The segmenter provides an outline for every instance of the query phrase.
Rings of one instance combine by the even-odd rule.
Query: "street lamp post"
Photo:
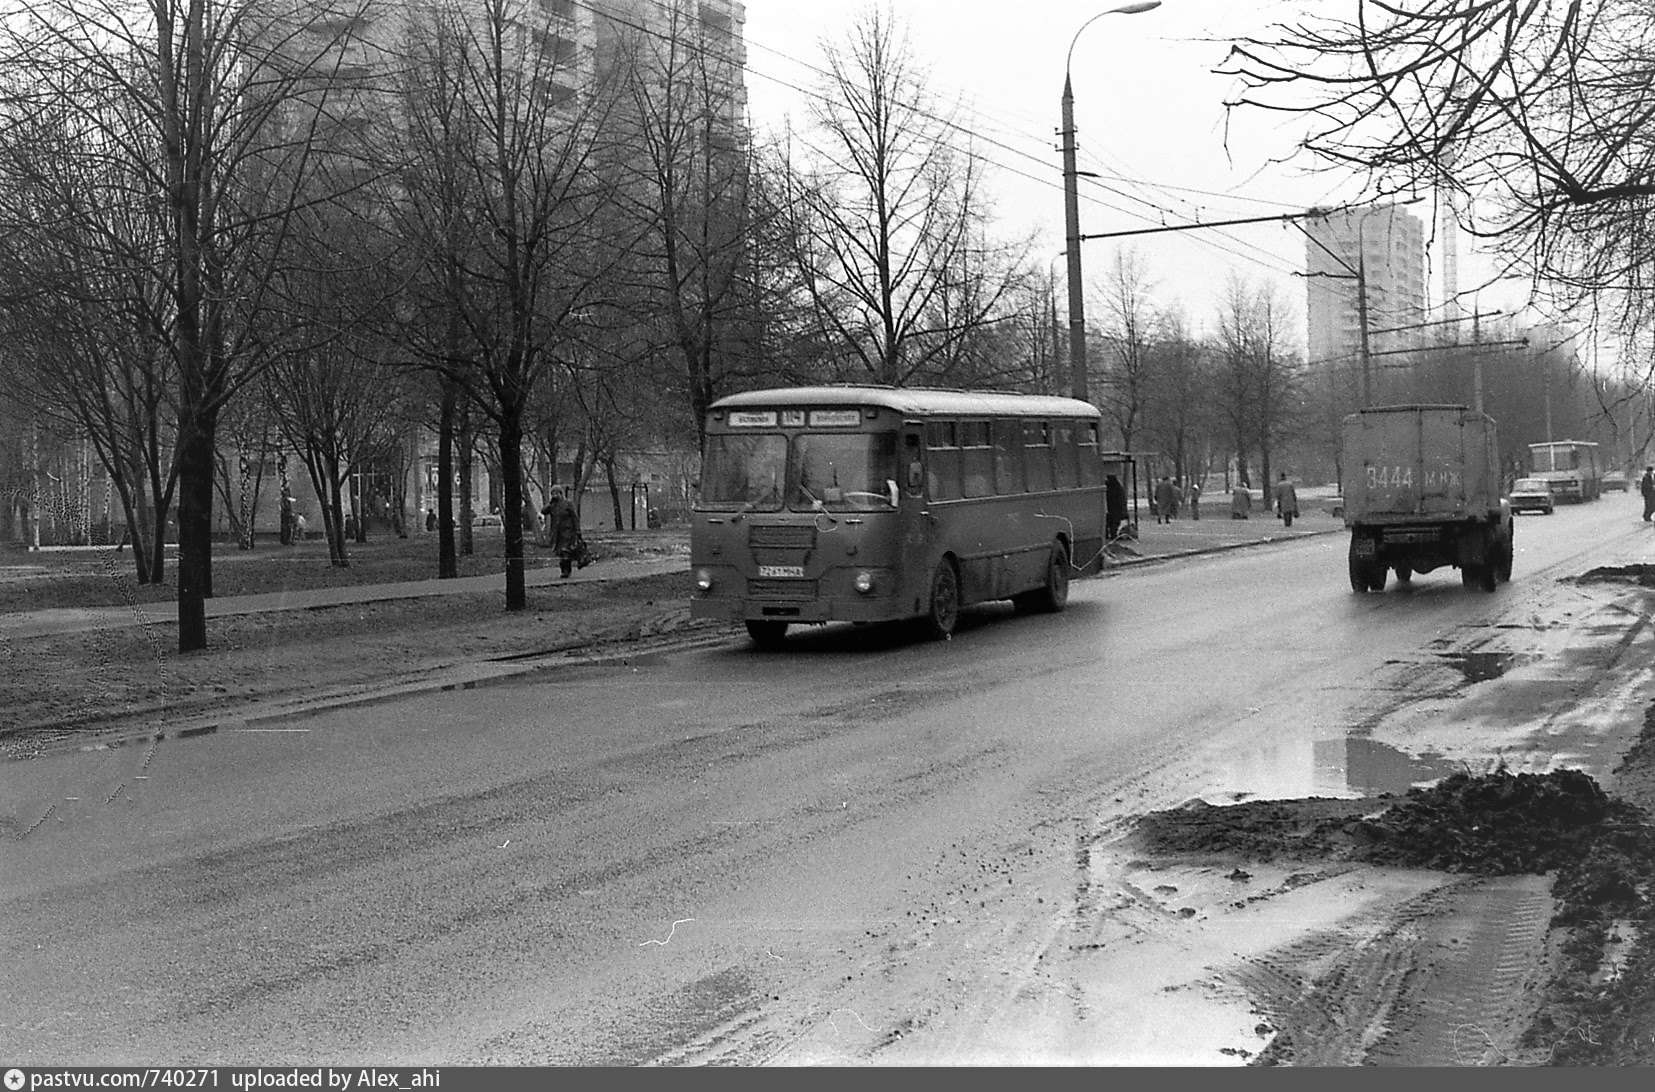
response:
[[[1070,365],[1073,397],[1089,402],[1081,257],[1080,252],[1081,235],[1079,223],[1073,94],[1070,67],[1075,46],[1082,31],[1102,16],[1112,14],[1137,14],[1160,6],[1160,0],[1145,0],[1104,11],[1087,20],[1075,33],[1066,56],[1064,85],[1061,102],[1064,193],[1070,340]]]

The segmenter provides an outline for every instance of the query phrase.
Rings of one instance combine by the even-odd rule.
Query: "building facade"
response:
[[[1390,205],[1337,211],[1306,220],[1306,282],[1307,358],[1312,367],[1349,368],[1353,380],[1361,381],[1365,321],[1373,401],[1384,401],[1385,376],[1393,370],[1397,353],[1427,344],[1427,331],[1423,326],[1428,307],[1424,228],[1421,221],[1401,205]]]

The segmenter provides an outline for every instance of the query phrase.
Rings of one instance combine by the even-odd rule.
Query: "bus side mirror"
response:
[[[887,479],[886,482],[889,503],[892,508],[898,508],[900,499],[898,484],[895,479]]]

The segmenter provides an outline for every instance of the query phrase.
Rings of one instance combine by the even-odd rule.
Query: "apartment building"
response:
[[[1383,354],[1427,344],[1427,331],[1421,328],[1428,306],[1423,222],[1399,204],[1338,211],[1303,221],[1306,233],[1307,360],[1313,365],[1360,364],[1363,322],[1360,285],[1365,286],[1366,320],[1370,353]]]

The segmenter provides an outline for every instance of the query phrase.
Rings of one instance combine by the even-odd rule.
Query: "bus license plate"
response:
[[[803,578],[805,574],[803,566],[770,565],[760,565],[758,575],[762,578]]]

